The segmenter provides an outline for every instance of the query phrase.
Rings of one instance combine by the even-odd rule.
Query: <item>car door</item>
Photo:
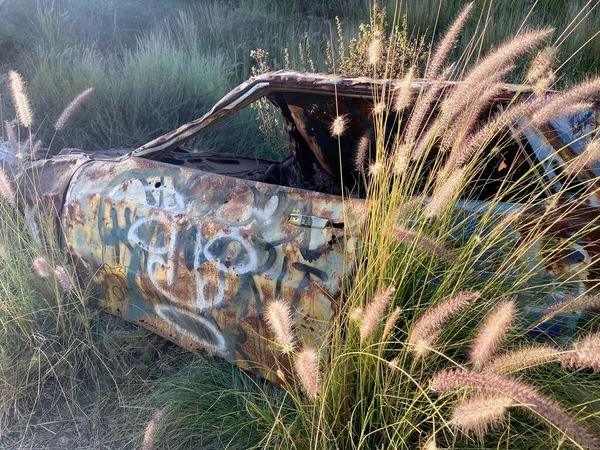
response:
[[[102,308],[143,326],[193,351],[204,349],[270,378],[275,350],[265,327],[264,312],[268,303],[278,298],[291,305],[299,341],[317,347],[323,342],[345,279],[353,267],[357,241],[352,232],[361,200],[347,200],[346,216],[341,197],[275,185],[243,180],[131,156],[115,160],[89,161],[75,174],[66,194],[62,217],[65,241],[68,250],[93,273],[101,292],[99,303]]]

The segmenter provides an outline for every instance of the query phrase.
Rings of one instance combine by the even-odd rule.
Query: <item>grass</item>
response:
[[[426,91],[400,115],[390,142],[385,142],[389,117],[394,117],[390,92],[381,99],[387,105],[374,115],[375,152],[366,163],[368,222],[360,230],[361,258],[327,342],[328,360],[318,362],[317,374],[307,362],[306,375],[314,386],[289,373],[281,389],[250,377],[228,364],[212,361],[205,365],[145,331],[86,308],[91,294],[83,281],[66,290],[53,273],[59,267],[73,267],[49,235],[53,227],[42,227],[41,249],[21,212],[1,198],[0,244],[4,250],[0,270],[0,384],[0,441],[37,445],[34,424],[52,420],[75,424],[70,444],[124,448],[328,448],[418,448],[434,439],[443,448],[576,448],[581,441],[553,412],[515,397],[501,424],[482,434],[465,436],[450,418],[468,390],[430,389],[436,376],[450,368],[480,373],[469,357],[483,320],[498,302],[516,298],[518,314],[500,333],[494,356],[537,343],[524,309],[578,290],[577,273],[550,281],[538,274],[548,262],[599,226],[593,223],[578,234],[559,242],[548,240],[542,255],[531,261],[541,235],[557,221],[549,211],[517,240],[515,229],[523,224],[518,214],[502,219],[482,211],[476,224],[454,206],[494,155],[483,152],[491,139],[503,145],[496,128],[460,167],[456,161],[478,129],[471,121],[467,133],[452,141],[444,157],[434,151],[451,130],[441,126],[437,140],[404,141],[413,116],[419,131],[430,111],[443,105],[426,105],[426,115],[418,116]],[[110,4],[62,0],[44,14],[33,14],[32,3],[5,6],[21,16],[21,29],[11,31],[14,65],[23,72],[36,114],[36,135],[55,149],[76,146],[91,150],[113,146],[134,147],[205,112],[216,100],[251,73],[250,49],[266,48],[272,69],[283,67],[283,48],[289,48],[293,68],[312,62],[319,71],[327,66],[326,40],[337,40],[333,17],[344,12],[344,2],[258,2],[207,3],[182,12],[168,11],[156,1],[148,9],[169,16],[160,21],[135,15],[135,2],[114,10]],[[600,429],[599,375],[588,369],[564,370],[559,363],[572,349],[571,342],[597,330],[597,317],[580,324],[569,341],[540,337],[557,351],[551,362],[516,372],[510,376],[560,405],[560,409],[592,435]],[[450,59],[460,61],[451,78],[464,78],[472,61],[519,28],[529,8],[522,1],[509,10],[500,3],[479,2]],[[198,149],[276,155],[261,132],[254,110],[248,110],[194,143]],[[542,200],[552,203],[561,193],[549,195],[550,185],[534,177],[536,166],[491,196],[490,205],[518,197],[529,207]],[[439,3],[408,3],[407,26],[416,35],[445,29],[462,3],[443,2],[437,24],[431,20]],[[561,83],[571,84],[598,71],[597,38],[557,73]],[[527,22],[533,25],[553,24],[563,31],[578,11],[556,1],[535,9]],[[431,320],[433,308],[464,290],[479,293],[474,304],[446,315],[442,324]],[[567,58],[594,34],[595,8],[559,48]],[[56,133],[53,123],[73,97],[91,86],[95,89],[64,132]],[[360,5],[343,17],[343,42],[361,35],[368,50],[374,30],[357,35],[355,24],[366,17],[366,9]],[[42,255],[50,266],[49,276],[40,277],[32,268],[33,261]],[[384,324],[397,306],[402,313],[390,332],[384,335]],[[405,201],[424,192],[432,196],[430,206]],[[404,152],[425,151],[410,164],[398,163]],[[478,91],[470,90],[463,110],[474,110]],[[460,172],[460,182],[451,190],[442,177]],[[514,71],[514,77],[522,77],[529,55]],[[428,335],[415,339],[429,316]],[[488,88],[495,79],[484,77],[476,86]],[[581,204],[580,198],[567,201],[567,210]],[[397,167],[393,178],[379,168]],[[466,118],[455,111],[452,124]],[[389,6],[387,21],[398,20]],[[386,77],[383,73],[367,65],[376,77]],[[295,49],[303,41],[303,60]],[[12,110],[3,108],[3,116],[12,118]],[[36,39],[22,38],[29,29]],[[393,286],[393,296],[382,294]],[[361,307],[364,315],[351,313]]]

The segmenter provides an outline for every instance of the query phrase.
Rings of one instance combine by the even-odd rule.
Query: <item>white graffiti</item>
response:
[[[226,292],[234,291],[241,275],[250,275],[260,267],[266,254],[260,254],[247,237],[258,223],[264,226],[272,223],[281,205],[279,196],[271,196],[260,209],[253,200],[250,216],[243,224],[222,218],[216,225],[217,230],[208,237],[203,236],[202,227],[213,222],[205,222],[206,212],[197,210],[206,206],[205,202],[191,202],[187,205],[183,196],[171,187],[173,180],[154,178],[145,182],[135,180],[122,192],[111,194],[116,201],[120,197],[129,204],[133,198],[146,207],[148,214],[136,210],[137,218],[131,221],[126,232],[127,242],[144,253],[138,256],[140,263],[140,274],[145,273],[152,286],[166,301],[154,305],[154,311],[161,319],[173,325],[176,331],[201,343],[209,351],[225,356],[228,350],[225,337],[214,322],[203,315],[212,313],[227,301]],[[195,312],[183,311],[179,305],[188,305]],[[219,218],[220,214],[210,214],[211,221]],[[184,263],[188,270],[181,270]]]
[[[205,349],[209,352],[220,356],[226,358],[228,357],[228,350],[224,336],[214,324],[203,316],[195,315],[192,316],[176,308],[163,305],[157,305],[154,310],[158,316],[166,322],[174,326],[177,333],[187,336],[194,340],[202,342]],[[194,323],[195,327],[182,327],[182,322]],[[212,334],[211,338],[205,335],[207,333]]]

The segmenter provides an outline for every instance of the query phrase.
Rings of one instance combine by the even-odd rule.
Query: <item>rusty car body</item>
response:
[[[29,208],[35,207],[40,196],[57,225],[57,239],[78,265],[94,275],[101,291],[98,307],[144,327],[192,351],[204,349],[267,378],[274,379],[275,353],[268,337],[263,312],[270,301],[280,298],[292,305],[300,342],[320,346],[335,313],[345,280],[351,275],[358,247],[356,228],[364,200],[360,198],[361,177],[357,173],[354,162],[357,140],[369,131],[373,98],[380,89],[395,89],[394,82],[285,71],[256,76],[232,91],[202,117],[134,150],[116,149],[93,153],[68,149],[51,158],[33,162],[21,182]],[[266,96],[282,114],[289,139],[291,156],[282,162],[237,155],[182,151],[181,145],[253,102]],[[518,145],[528,158],[544,161],[544,175],[560,184],[559,164],[581,153],[599,126],[598,109],[551,121],[547,128],[529,130]],[[600,192],[595,190],[576,214],[563,217],[560,232],[568,234],[599,218]],[[600,236],[593,235],[574,253],[565,254],[562,267],[574,267],[600,253]],[[459,204],[468,214],[479,215],[486,207],[486,189],[495,189],[493,176],[479,189],[477,200]],[[348,132],[338,139],[331,136],[328,128],[337,114],[348,114]],[[496,100],[499,105],[511,99],[520,86],[506,85]],[[494,213],[505,214],[518,208],[518,204],[496,204]],[[599,165],[580,175],[591,179],[600,175]],[[421,89],[426,82],[414,82],[413,89]]]

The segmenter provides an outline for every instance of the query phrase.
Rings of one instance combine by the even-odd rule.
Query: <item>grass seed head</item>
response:
[[[385,324],[382,339],[383,342],[387,341],[391,334],[399,318],[402,313],[402,309],[398,307],[388,316]]]
[[[381,60],[383,49],[383,41],[379,38],[374,38],[370,43],[367,50],[367,56],[369,64],[373,66],[377,66]]]
[[[346,115],[336,116],[330,127],[330,133],[332,137],[339,137],[343,135],[346,130],[348,122]]]
[[[376,294],[372,301],[365,306],[361,320],[360,329],[360,333],[361,341],[363,342],[368,339],[381,319],[386,309],[393,297],[395,291],[395,287],[388,287],[388,288]]]
[[[509,329],[513,323],[516,311],[516,304],[514,300],[510,300],[499,305],[489,314],[478,331],[474,342],[471,347],[469,355],[469,359],[475,368],[481,369],[493,356],[497,352]]]
[[[154,443],[160,422],[161,422],[164,415],[164,409],[159,409],[154,412],[152,418],[148,422],[145,430],[144,437],[141,449],[144,450],[152,450],[154,447]]]
[[[13,154],[17,154],[20,148],[18,140],[15,131],[15,122],[6,120],[4,121],[6,137],[6,141]]]
[[[422,357],[428,354],[434,346],[441,333],[444,326],[451,318],[462,311],[474,301],[478,298],[480,294],[476,292],[462,291],[445,300],[431,307],[416,320],[410,328],[408,341],[410,350],[416,353],[418,357]]]
[[[393,158],[393,171],[395,175],[399,176],[403,174],[408,170],[410,161],[410,148],[405,144],[399,147],[397,152],[394,153]]]
[[[564,171],[568,174],[577,175],[583,170],[590,168],[594,164],[600,161],[600,138],[595,138],[587,145],[585,150],[580,156],[569,162]]]
[[[293,351],[295,343],[294,344],[293,321],[290,306],[281,300],[275,300],[267,306],[266,314],[267,324],[274,336],[276,341],[280,346],[282,352],[287,353]]]
[[[54,272],[56,278],[60,286],[66,291],[71,291],[74,287],[70,276],[67,270],[64,266],[57,266]]]
[[[557,59],[557,47],[547,47],[536,56],[533,61],[526,76],[527,82],[533,85],[534,92],[538,95],[543,95],[548,91],[554,82],[555,78],[555,75],[552,68]]]
[[[454,408],[452,413],[451,424],[456,428],[466,435],[473,433],[482,438],[489,431],[498,427],[503,421],[507,411],[512,405],[513,401],[508,397],[500,395],[474,395],[466,398],[457,404]]]
[[[540,30],[528,31],[520,33],[504,42],[497,49],[490,53],[471,69],[463,79],[453,90],[448,99],[444,103],[445,114],[448,120],[464,110],[465,106],[473,102],[473,98],[479,94],[479,87],[488,85],[498,76],[498,72],[503,70],[503,68],[510,67],[516,59],[537,45],[552,34],[553,30],[549,29],[542,29]]]
[[[438,449],[435,438],[434,436],[431,436],[426,443],[422,448],[422,450],[438,450]]]
[[[386,104],[384,101],[380,101],[375,103],[373,107],[372,114],[375,116],[381,116],[385,113],[387,106],[386,108]]]
[[[24,82],[20,74],[15,71],[9,71],[9,85],[12,98],[16,112],[18,122],[23,126],[30,128],[33,122],[33,115]]]
[[[460,168],[454,170],[434,193],[425,209],[425,217],[441,217],[460,190],[464,187],[465,169]]]
[[[445,369],[435,374],[432,378],[430,388],[433,392],[441,393],[466,389],[473,390],[489,395],[499,395],[509,398],[514,402],[514,406],[523,408],[527,410],[532,410],[564,433],[572,440],[580,446],[595,449],[599,448],[598,443],[587,434],[586,430],[577,423],[557,405],[548,399],[528,384],[522,381],[487,372],[475,372],[458,369]]]
[[[320,388],[320,379],[319,358],[318,353],[314,349],[306,347],[295,356],[294,363],[295,369],[302,388],[311,399],[316,399],[318,396]]]
[[[279,379],[283,382],[287,381],[286,380],[286,378],[285,374],[281,369],[277,369],[276,373]]]
[[[400,225],[398,225],[393,228],[392,235],[396,241],[409,245],[413,245],[418,249],[424,251],[445,261],[451,263],[456,262],[457,258],[453,252],[442,245],[429,238]]]
[[[40,277],[48,277],[50,273],[50,268],[45,258],[41,256],[39,256],[33,261],[32,265],[34,269]]]
[[[76,111],[89,95],[93,92],[93,88],[89,88],[77,95],[63,111],[55,124],[55,130],[62,130],[75,111]]]
[[[414,66],[409,68],[406,74],[399,87],[395,90],[395,94],[393,106],[394,110],[399,113],[403,111],[411,105],[413,98],[413,91],[412,87],[413,75],[415,70]]]
[[[360,139],[357,148],[356,160],[355,162],[356,166],[356,170],[361,173],[364,173],[365,168],[370,160],[371,140],[369,135],[363,135]]]
[[[563,367],[573,369],[590,369],[596,372],[600,372],[600,333],[591,333],[574,343],[571,350],[562,354],[561,361]]]
[[[556,117],[572,114],[581,110],[589,105],[589,101],[600,91],[600,76],[580,83],[569,89],[561,93],[556,93],[531,115],[531,119],[528,125],[534,127],[543,124]]]
[[[359,307],[354,307],[350,310],[349,315],[349,317],[354,320],[358,322],[360,322],[362,318],[363,314],[363,308]]]
[[[0,196],[6,200],[10,205],[15,205],[15,193],[7,176],[4,170],[0,169]]]
[[[456,43],[457,39],[465,24],[472,10],[473,2],[466,5],[458,15],[452,24],[448,29],[441,40],[437,45],[429,63],[427,70],[425,74],[425,78],[431,78],[436,76]]]
[[[385,166],[382,161],[379,160],[374,162],[369,165],[369,175],[373,178],[378,178],[382,175],[383,175],[385,168]]]
[[[558,361],[561,359],[561,351],[549,345],[541,345],[528,347],[518,350],[510,351],[495,358],[484,366],[484,370],[490,372],[495,372],[501,374],[508,374],[516,372],[540,365]]]

